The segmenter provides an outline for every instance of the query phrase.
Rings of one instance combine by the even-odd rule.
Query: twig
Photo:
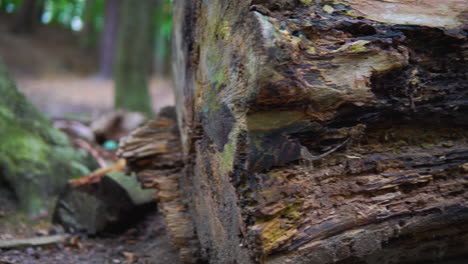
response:
[[[350,137],[343,142],[338,145],[332,149],[322,154],[315,156],[310,153],[307,149],[308,148],[302,147],[301,150],[301,155],[304,160],[308,161],[312,161],[321,159],[331,154],[336,151],[340,148],[346,144],[350,141]]]
[[[66,241],[67,236],[65,235],[53,235],[55,236],[50,236],[38,237],[22,239],[18,239],[0,240],[0,248],[5,249],[11,248],[26,247],[35,247],[53,244],[61,243]]]

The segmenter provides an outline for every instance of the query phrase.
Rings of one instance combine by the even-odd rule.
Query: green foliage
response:
[[[0,0],[0,12],[10,13],[14,13],[18,11],[20,6],[22,2],[22,0]]]
[[[155,67],[158,74],[164,73],[165,69],[163,68],[168,68],[168,63],[171,51],[171,41],[170,41],[172,33],[172,10],[173,0],[165,0],[160,2],[155,14]]]
[[[162,3],[157,10],[155,15],[156,23],[155,22],[156,28],[157,36],[163,38],[167,40],[169,40],[172,32],[172,5],[173,1],[171,0],[164,0],[166,1],[162,1]]]
[[[44,7],[41,19],[42,23],[47,24],[56,24],[75,31],[87,30],[94,33],[98,34],[91,39],[86,39],[88,45],[96,47],[99,41],[99,35],[103,30],[105,0],[44,0]],[[156,64],[167,65],[171,47],[170,40],[172,33],[172,12],[173,0],[159,0],[158,7],[154,15],[154,31],[155,40],[154,48]],[[0,12],[9,13],[14,13],[18,12],[24,0],[0,0]],[[84,27],[88,27],[86,30]]]
[[[65,0],[46,0],[44,11],[42,18],[42,23],[48,23],[59,24],[76,31],[81,30],[85,20],[92,20],[88,23],[93,26],[93,30],[97,32],[101,32],[103,27],[104,0],[77,0],[73,1]],[[85,8],[88,3],[91,7],[86,14]]]
[[[84,18],[84,13],[86,2],[92,2],[93,7],[91,11],[92,14],[87,17],[92,19],[92,24],[94,25],[98,32],[102,31],[103,23],[104,0],[76,0],[72,1],[68,0],[44,0],[44,7],[41,19],[43,24],[58,24],[70,29],[77,31],[79,31],[83,22],[86,18]],[[14,13],[18,12],[24,0],[0,0],[0,12],[10,13]]]

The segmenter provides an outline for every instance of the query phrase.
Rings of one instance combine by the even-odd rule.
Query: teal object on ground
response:
[[[112,140],[107,140],[103,145],[104,149],[109,150],[116,150],[118,147],[118,143],[116,141]]]

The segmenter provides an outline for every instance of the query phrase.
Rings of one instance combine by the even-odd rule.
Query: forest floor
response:
[[[47,27],[40,27],[31,36],[17,36],[10,33],[7,26],[10,18],[0,15],[0,58],[6,65],[21,91],[46,115],[53,118],[76,118],[92,120],[105,113],[113,111],[113,81],[97,78],[92,73],[96,71],[96,53],[83,51],[79,48],[77,35],[59,28]],[[164,263],[179,263],[176,250],[169,243],[162,218],[155,210],[147,213],[146,218],[119,234],[107,234],[91,237],[70,235],[66,242],[50,246],[19,248],[4,250],[0,249],[0,264],[28,264],[36,263],[53,264],[57,263],[78,264],[135,263],[153,264]],[[50,221],[50,212],[33,219],[27,217],[18,211],[14,196],[0,182],[0,240],[34,237],[56,232]],[[173,104],[174,99],[172,93],[170,80],[163,78],[152,78],[150,88],[155,113],[164,106]]]
[[[145,218],[121,233],[109,233],[91,237],[69,234],[66,242],[40,247],[22,247],[5,250],[0,250],[0,264],[6,264],[104,264],[124,263],[131,264],[154,264],[167,263],[176,264],[180,263],[176,249],[169,242],[162,216],[156,210],[147,214]],[[0,239],[14,239],[28,237],[36,237],[63,231],[59,228],[51,225],[49,220],[50,216],[46,215],[32,220],[19,213],[15,213],[11,216],[6,217],[8,210],[0,220]],[[12,203],[5,204],[5,197],[0,197],[2,207],[14,205]]]

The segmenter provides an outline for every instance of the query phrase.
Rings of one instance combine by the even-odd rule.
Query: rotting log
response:
[[[461,0],[385,1],[369,0],[319,1],[305,0],[201,1],[175,1],[174,18],[174,63],[176,103],[181,140],[183,168],[178,175],[178,182],[171,186],[179,188],[176,199],[187,212],[188,231],[193,227],[198,243],[191,244],[194,257],[212,263],[466,263],[468,256],[468,212],[466,187],[468,183],[468,132],[467,46],[466,37],[468,2]]]

